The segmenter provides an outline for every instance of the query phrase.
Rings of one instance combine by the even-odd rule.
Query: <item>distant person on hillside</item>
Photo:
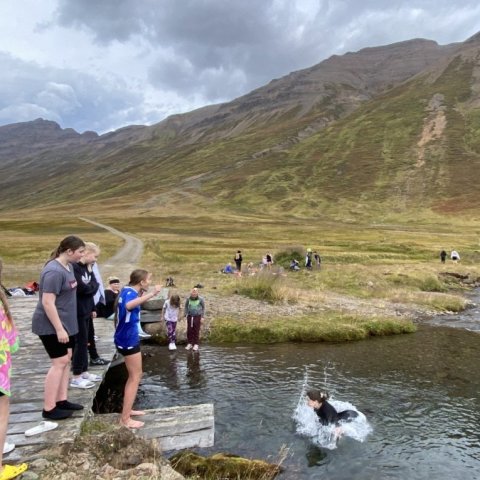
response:
[[[447,252],[444,250],[443,249],[440,253],[440,255],[441,263],[445,263],[447,255]]]
[[[187,343],[186,349],[190,351],[193,347],[194,352],[199,350],[199,340],[201,323],[203,322],[205,313],[205,302],[203,298],[199,296],[198,289],[196,288],[192,288],[190,296],[186,299],[184,312],[187,322]]]
[[[77,282],[74,274],[73,265],[83,257],[85,250],[85,243],[79,238],[75,236],[68,236],[62,240],[42,270],[40,280],[39,300],[32,318],[32,331],[39,336],[51,361],[51,366],[45,378],[44,403],[42,417],[51,420],[60,420],[70,417],[74,410],[82,410],[83,405],[72,403],[67,400],[70,371],[70,363],[74,341],[74,337],[78,332],[76,297]]]
[[[234,272],[233,268],[230,262],[222,269],[222,273],[229,274],[233,274]]]
[[[94,383],[101,380],[100,375],[88,373],[88,340],[89,324],[92,319],[92,315],[96,315],[94,297],[99,287],[99,284],[93,271],[93,265],[98,259],[100,252],[99,246],[91,242],[85,242],[85,254],[80,261],[73,264],[75,277],[77,282],[76,298],[77,308],[78,332],[75,341],[72,360],[72,369],[73,377],[70,383],[71,388],[89,389],[94,387]]]
[[[8,425],[10,397],[11,396],[10,383],[11,368],[12,364],[11,359],[12,353],[15,353],[19,348],[18,334],[13,321],[6,296],[2,288],[0,291],[0,478],[14,478],[24,472],[29,467],[25,463],[18,465],[3,465],[3,454],[7,454],[15,448],[15,444],[6,442],[6,437]],[[3,264],[0,258],[0,285]]]
[[[312,250],[309,248],[308,247],[305,259],[305,267],[309,270],[313,269],[312,268],[312,261],[313,257]]]
[[[155,285],[152,292],[147,292],[151,281],[151,275],[147,270],[137,269],[131,273],[129,284],[122,289],[119,295],[115,317],[115,329],[114,342],[119,353],[123,355],[128,374],[128,378],[125,385],[122,411],[120,419],[120,424],[129,428],[140,428],[144,426],[144,422],[133,420],[131,416],[145,415],[144,411],[132,410],[142,375],[142,358],[140,348],[139,328],[141,305],[156,296],[163,288],[159,285]]]
[[[234,259],[236,266],[238,272],[241,272],[242,260],[242,255],[240,250],[238,250],[235,255]]]
[[[162,310],[162,314],[161,319],[166,322],[166,327],[169,344],[168,346],[169,350],[176,350],[176,328],[180,313],[180,298],[178,294],[172,294],[164,303]]]
[[[271,268],[271,267],[273,263],[273,256],[269,253],[268,253],[265,255],[266,263],[267,268]]]
[[[456,263],[460,260],[460,256],[459,254],[456,250],[452,250],[451,255],[451,260]]]
[[[290,270],[294,271],[298,271],[300,270],[299,261],[295,259],[292,259],[290,265]]]
[[[319,269],[321,268],[321,258],[318,252],[314,251],[313,253],[313,257],[315,262],[316,268]]]

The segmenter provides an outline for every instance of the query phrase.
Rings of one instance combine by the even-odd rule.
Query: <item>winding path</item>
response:
[[[125,276],[128,278],[131,271],[137,268],[143,252],[144,246],[141,240],[131,235],[127,234],[107,225],[94,221],[84,217],[78,217],[83,221],[87,222],[106,230],[119,237],[125,240],[125,244],[118,250],[116,254],[101,263],[102,276],[107,277],[111,275]]]

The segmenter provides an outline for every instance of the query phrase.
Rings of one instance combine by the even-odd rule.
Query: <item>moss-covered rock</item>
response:
[[[186,476],[198,475],[202,478],[208,479],[212,478],[254,480],[269,480],[274,478],[281,472],[281,467],[261,460],[252,460],[230,454],[222,453],[218,453],[208,457],[204,457],[190,451],[185,451],[174,454],[170,459],[171,465],[177,471]]]

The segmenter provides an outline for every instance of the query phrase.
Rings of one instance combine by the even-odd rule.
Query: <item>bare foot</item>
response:
[[[120,424],[128,428],[135,429],[136,429],[140,428],[144,426],[144,422],[134,420],[130,418],[126,421],[122,421],[124,420],[120,419]]]
[[[146,414],[146,412],[145,411],[135,410],[131,410],[130,415],[133,416],[141,416]]]

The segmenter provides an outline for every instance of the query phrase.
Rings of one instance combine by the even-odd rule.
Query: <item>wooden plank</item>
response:
[[[6,461],[29,461],[40,455],[43,450],[72,442],[79,433],[81,425],[85,418],[91,414],[91,407],[100,381],[95,388],[86,390],[69,388],[69,400],[84,405],[84,410],[74,412],[71,418],[60,421],[57,429],[30,437],[23,435],[26,430],[37,425],[42,421],[43,395],[45,375],[50,367],[50,361],[38,337],[31,332],[31,319],[38,297],[13,297],[9,302],[20,336],[21,348],[13,357],[12,392],[7,440],[16,444],[16,449],[4,457]],[[212,403],[197,405],[147,410],[145,418],[146,426],[135,433],[146,438],[155,438],[163,451],[187,448],[212,446],[214,442],[214,411]],[[113,322],[98,318],[95,322],[95,330],[99,339],[96,343],[98,351],[103,358],[114,359],[115,349],[113,342]],[[101,375],[106,373],[108,366],[90,367],[92,372]],[[112,422],[118,422],[118,413],[98,416]]]
[[[34,309],[38,301],[38,297],[14,297],[8,300],[20,337],[20,349],[13,357],[12,382],[12,392],[7,440],[16,444],[16,448],[9,454],[5,456],[6,461],[27,461],[36,457],[38,453],[45,449],[65,443],[71,443],[80,431],[80,427],[85,418],[89,414],[98,386],[88,390],[69,388],[69,400],[84,405],[84,410],[75,412],[69,419],[59,421],[57,429],[27,438],[24,434],[25,431],[37,425],[44,420],[41,415],[43,407],[43,394],[45,377],[50,365],[50,360],[37,336],[31,332],[31,320]],[[111,359],[116,351],[112,342],[113,332],[113,323],[105,320],[95,320],[95,331],[99,339],[96,343],[98,351],[104,358]],[[91,371],[101,375],[105,374],[108,366],[91,366]]]
[[[141,420],[145,422],[145,426],[135,432],[136,434],[147,439],[156,439],[160,447],[163,451],[167,451],[187,448],[202,447],[209,447],[214,445],[214,408],[213,404],[201,404],[197,405],[151,409],[146,410],[146,415],[141,417]],[[96,415],[108,422],[118,422],[119,414]]]

